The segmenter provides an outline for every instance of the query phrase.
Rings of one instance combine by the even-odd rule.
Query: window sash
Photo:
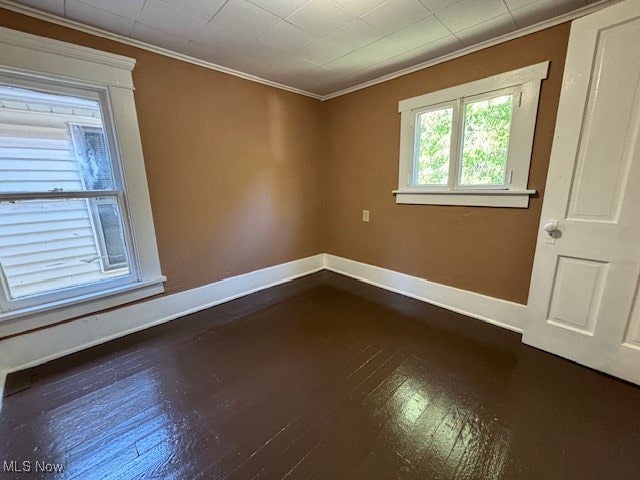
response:
[[[106,142],[110,157],[114,190],[120,190],[125,191],[123,167],[111,104],[111,98],[107,87],[92,85],[84,85],[80,82],[70,84],[58,79],[42,78],[34,79],[30,75],[16,72],[9,73],[0,71],[0,84],[20,88],[58,95],[64,95],[96,101],[100,104],[101,119]],[[84,126],[80,123],[70,122],[70,133],[75,146],[73,126]]]
[[[455,163],[455,138],[457,119],[459,112],[459,103],[454,101],[436,104],[416,109],[411,111],[412,118],[413,140],[413,149],[410,184],[415,188],[434,190],[447,190],[452,188],[452,164]],[[419,143],[420,131],[418,123],[418,119],[419,115],[445,109],[452,108],[452,128],[450,142],[448,179],[447,184],[423,184],[417,183],[419,160],[419,153],[420,147]]]
[[[45,194],[20,193],[12,194],[0,194],[0,202],[24,200],[52,200],[56,199],[69,200],[76,200],[111,197],[120,210],[129,270],[128,274],[81,285],[36,294],[20,298],[11,298],[7,279],[0,263],[0,311],[9,312],[45,304],[49,304],[68,299],[101,292],[134,283],[139,280],[139,270],[136,260],[133,247],[133,240],[127,228],[127,213],[126,215],[124,193],[120,191],[84,191],[80,192],[49,192]]]
[[[516,103],[521,92],[520,85],[506,88],[495,90],[440,103],[424,106],[411,110],[412,146],[411,169],[411,178],[409,184],[412,190],[429,192],[434,191],[479,190],[502,190],[509,189],[512,166],[512,146],[511,137],[514,126],[517,107]],[[465,109],[467,104],[498,97],[506,95],[512,95],[512,116],[510,124],[509,141],[505,166],[505,182],[501,184],[461,184],[461,179],[463,156],[465,117]],[[443,109],[451,106],[453,110],[450,146],[448,181],[447,185],[427,184],[420,184],[416,183],[419,154],[419,142],[418,115]]]
[[[520,93],[519,85],[507,88],[461,98],[461,133],[459,149],[459,169],[457,173],[455,187],[457,189],[469,190],[478,189],[508,189],[510,184],[509,179],[513,161],[513,157],[511,137],[514,126],[514,118],[517,108],[516,102]],[[507,149],[507,156],[505,164],[505,181],[501,184],[462,184],[461,181],[463,156],[464,138],[464,132],[466,124],[466,105],[468,104],[491,99],[507,95],[511,95],[511,118],[509,128],[509,141]]]

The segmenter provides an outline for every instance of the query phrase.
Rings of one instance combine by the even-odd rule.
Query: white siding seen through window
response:
[[[89,198],[32,199],[0,202],[0,263],[8,296],[12,300],[98,282],[130,273],[117,197],[95,197]],[[25,193],[79,192],[95,190],[114,190],[109,154],[98,101],[44,93],[0,84],[0,193],[18,192]]]

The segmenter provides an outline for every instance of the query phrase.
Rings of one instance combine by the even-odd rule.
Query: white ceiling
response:
[[[114,33],[318,95],[326,95],[432,59],[583,7],[598,0],[17,0],[17,2]]]

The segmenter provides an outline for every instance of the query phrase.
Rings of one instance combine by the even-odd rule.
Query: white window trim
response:
[[[542,80],[547,78],[549,61],[526,67],[400,101],[398,110],[401,116],[398,189],[393,191],[398,204],[458,205],[527,208],[530,196],[537,192],[527,187],[540,90]],[[439,105],[453,105],[454,111],[472,97],[507,89],[514,89],[514,111],[512,119],[507,170],[508,184],[504,186],[473,186],[455,187],[451,177],[448,186],[412,186],[414,151],[414,130],[413,125],[416,112],[426,110]],[[460,132],[452,132],[452,142],[461,137]],[[450,160],[456,163],[458,155]]]
[[[23,309],[0,313],[0,334],[4,325],[14,331],[24,331],[113,307],[163,292],[166,279],[161,272],[156,240],[133,91],[132,71],[135,65],[135,59],[0,27],[0,74],[27,76],[36,81],[54,81],[104,90],[108,96],[118,149],[121,158],[129,219],[138,275],[134,282],[127,285],[89,295],[80,296]]]

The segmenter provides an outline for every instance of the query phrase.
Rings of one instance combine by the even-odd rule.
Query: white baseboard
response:
[[[326,268],[331,271],[348,276],[366,283],[441,307],[517,332],[521,334],[527,306],[432,282],[402,273],[328,254],[319,254],[313,256],[235,276],[201,287],[85,317],[49,328],[6,339],[0,342],[0,409],[2,404],[2,395],[6,374],[42,364],[52,360],[108,341],[138,331],[265,289]]]
[[[324,264],[326,269],[396,293],[400,294],[508,329],[515,332],[522,333],[526,314],[526,306],[524,305],[436,283],[417,277],[371,265],[329,254],[325,254]]]
[[[207,285],[179,293],[173,294],[85,317],[63,324],[6,339],[0,342],[0,408],[5,376],[9,373],[42,364],[52,360],[108,341],[141,330],[268,288],[323,269],[323,253],[313,256],[235,276]]]

